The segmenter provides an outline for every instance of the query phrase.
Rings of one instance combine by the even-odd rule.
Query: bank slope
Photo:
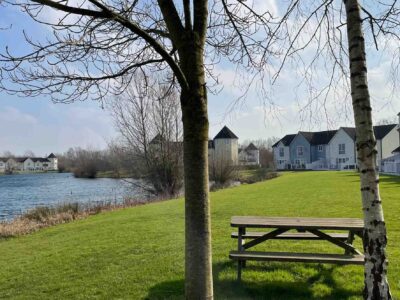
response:
[[[0,242],[0,298],[35,299],[58,299],[62,298],[85,299],[95,298],[146,299],[183,299],[184,258],[183,253],[184,238],[183,199],[178,199],[96,215],[87,219],[42,230],[34,234]],[[231,215],[305,216],[316,217],[362,217],[358,175],[347,172],[305,172],[301,173],[286,173],[281,177],[260,183],[242,186],[211,193],[212,211],[214,280],[215,284],[216,299],[308,299],[315,298],[360,299],[363,282],[363,267],[250,262],[243,272],[243,284],[235,283],[236,265],[228,259],[228,251],[235,249],[235,241],[230,238],[231,229],[229,225]],[[400,251],[396,246],[400,239],[400,221],[398,215],[400,208],[400,181],[398,177],[385,176],[380,180],[385,213],[388,226],[390,271],[389,277],[394,297],[400,297]],[[337,252],[341,251],[323,242],[272,241],[259,248],[272,251]],[[360,247],[360,240],[355,243]]]

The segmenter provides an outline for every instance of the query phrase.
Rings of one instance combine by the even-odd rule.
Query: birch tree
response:
[[[388,262],[386,253],[387,239],[386,228],[379,189],[379,176],[376,166],[376,140],[374,136],[372,117],[372,109],[367,78],[367,63],[363,27],[368,29],[369,39],[378,49],[380,40],[383,44],[394,41],[398,45],[400,34],[400,8],[397,1],[380,1],[372,2],[372,10],[362,6],[357,0],[349,0],[337,1],[327,0],[304,4],[299,1],[290,1],[273,34],[279,36],[284,45],[280,44],[283,51],[283,58],[275,75],[275,79],[279,77],[286,63],[291,60],[297,62],[297,66],[304,71],[304,79],[307,85],[311,86],[316,80],[315,76],[319,76],[318,67],[324,67],[328,75],[326,85],[319,88],[313,87],[314,95],[310,94],[309,109],[314,101],[321,101],[325,105],[329,98],[339,101],[337,91],[341,89],[351,94],[352,105],[356,130],[356,143],[358,162],[360,173],[361,195],[365,227],[363,235],[363,244],[365,256],[365,275],[363,295],[365,299],[391,299],[390,289],[387,277]],[[313,54],[308,60],[300,55],[311,48]],[[343,28],[347,28],[347,34],[343,32]],[[350,89],[346,90],[349,82]]]
[[[11,49],[7,49],[0,55],[0,89],[26,96],[48,95],[53,101],[68,103],[80,100],[92,99],[103,101],[109,96],[121,94],[127,88],[135,73],[141,72],[147,75],[156,73],[164,77],[166,85],[179,92],[182,114],[184,145],[185,228],[185,291],[187,299],[213,299],[210,210],[208,191],[208,157],[207,152],[208,130],[207,93],[206,75],[210,82],[217,81],[218,74],[213,72],[213,66],[223,59],[250,69],[259,69],[268,62],[269,54],[261,58],[260,52],[270,53],[264,40],[270,33],[268,24],[271,19],[270,12],[255,12],[252,4],[240,1],[183,0],[176,6],[177,1],[169,0],[130,1],[126,0],[78,0],[74,1],[36,0],[0,0],[2,5],[18,7],[35,22],[51,28],[51,35],[41,39],[37,35],[33,38],[25,33],[26,53],[17,56]],[[59,20],[45,18],[55,12]]]
[[[365,226],[363,237],[363,242],[365,258],[365,278],[364,299],[391,299],[391,297],[387,275],[387,257],[386,253],[387,237],[381,199],[379,189],[379,174],[376,167],[377,163],[376,156],[377,152],[376,148],[376,141],[373,129],[370,98],[367,77],[367,68],[364,37],[362,27],[362,20],[358,0],[344,0],[346,10],[348,45],[350,72],[351,92],[356,130],[356,143],[358,162],[360,172],[361,190]]]

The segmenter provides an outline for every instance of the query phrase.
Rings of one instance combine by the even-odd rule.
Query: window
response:
[[[321,152],[323,151],[323,146],[322,145],[318,145],[318,151]]]
[[[298,146],[297,149],[297,155],[299,156],[303,156],[304,152],[303,154],[303,146]]]
[[[280,157],[284,157],[284,148],[282,147],[280,148],[279,149],[279,155]]]
[[[339,144],[339,154],[345,154],[345,144]]]

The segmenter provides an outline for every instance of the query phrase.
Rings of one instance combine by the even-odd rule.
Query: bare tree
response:
[[[16,156],[10,151],[7,150],[3,152],[3,157],[7,158],[11,158]]]
[[[197,0],[183,0],[179,6],[172,0],[129,1],[125,0],[85,0],[59,2],[52,0],[24,0],[17,2],[10,0],[1,0],[1,4],[16,5],[37,22],[51,27],[53,35],[42,42],[25,35],[26,42],[31,51],[20,56],[7,51],[0,56],[2,66],[0,87],[10,92],[27,96],[48,95],[54,100],[66,103],[90,98],[102,100],[108,95],[122,94],[129,85],[135,73],[160,73],[169,87],[179,90],[184,133],[185,234],[185,292],[188,299],[213,299],[211,263],[211,233],[208,193],[208,167],[207,156],[208,124],[206,72],[210,80],[217,79],[211,68],[224,57],[246,68],[260,69],[267,61],[261,54],[265,44],[264,37],[271,35],[267,23],[272,18],[269,13],[255,12],[253,6],[241,1],[236,2]],[[42,18],[49,8],[51,12],[57,11],[60,16],[58,22]]]
[[[23,156],[30,157],[35,157],[35,155],[33,151],[31,150],[27,150],[25,151]]]
[[[377,47],[381,44],[385,45],[390,42],[399,42],[400,36],[400,9],[398,1],[381,1],[363,2],[363,6],[356,0],[349,0],[339,1],[327,0],[307,2],[293,0],[288,3],[273,32],[274,37],[270,41],[282,41],[275,46],[283,49],[283,58],[278,66],[274,79],[275,81],[289,62],[293,63],[302,73],[302,80],[308,87],[310,97],[306,107],[312,116],[319,106],[328,115],[328,101],[334,98],[336,107],[340,106],[339,101],[347,100],[351,94],[357,138],[356,143],[360,174],[361,190],[365,227],[364,232],[365,278],[364,299],[390,299],[391,295],[387,278],[387,262],[386,249],[387,241],[386,228],[383,215],[382,203],[379,192],[379,179],[376,167],[376,142],[373,131],[371,107],[367,77],[367,69],[363,26],[367,28],[366,32],[370,42]],[[315,86],[317,79],[326,78],[323,86]],[[300,54],[309,49],[307,57]],[[329,76],[320,77],[322,74],[329,74]],[[395,52],[400,48],[396,46]],[[344,106],[347,102],[341,102]]]
[[[153,187],[153,192],[158,195],[175,196],[179,193],[182,187],[182,181],[183,153],[181,116],[179,98],[177,93],[159,85],[154,79],[137,75],[131,85],[124,94],[113,100],[110,106],[116,128],[122,137],[122,142],[126,151],[132,156],[133,167],[147,183]]]

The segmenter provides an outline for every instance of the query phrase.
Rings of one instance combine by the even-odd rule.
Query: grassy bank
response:
[[[182,299],[184,271],[183,256],[184,227],[183,212],[184,204],[182,200],[173,200],[94,215],[86,219],[41,230],[33,234],[0,242],[0,298],[37,299],[89,299],[94,298],[147,299]],[[236,215],[302,216],[327,217],[361,217],[361,206],[358,177],[355,173],[341,172],[306,172],[302,173],[287,173],[275,179],[250,185],[245,185],[212,193],[213,264],[216,299],[360,299],[363,282],[363,268],[358,266],[342,266],[278,263],[262,263],[250,262],[243,273],[243,284],[236,284],[236,265],[228,259],[228,252],[236,246],[235,241],[230,238],[230,216]],[[381,181],[382,193],[388,229],[390,270],[389,276],[394,298],[400,298],[400,250],[398,246],[400,238],[399,200],[400,177],[382,176]],[[279,251],[341,251],[323,242],[272,241],[260,248]],[[359,238],[355,243],[360,246]]]

